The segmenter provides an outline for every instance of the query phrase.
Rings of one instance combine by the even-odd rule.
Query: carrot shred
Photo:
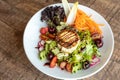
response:
[[[74,23],[74,27],[79,30],[81,31],[82,30],[88,30],[92,33],[97,33],[102,34],[102,32],[100,28],[98,27],[100,26],[104,26],[100,24],[98,24],[90,18],[92,16],[89,16],[85,13],[82,11],[78,9],[76,16],[75,22]]]

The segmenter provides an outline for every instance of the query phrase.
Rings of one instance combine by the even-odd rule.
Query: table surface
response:
[[[30,63],[25,54],[23,47],[23,33],[25,28],[28,21],[37,11],[46,6],[50,4],[57,3],[58,3],[62,0],[0,0],[0,80],[59,80],[46,75],[39,71]],[[82,80],[119,80],[120,78],[120,1],[118,0],[78,0],[80,4],[87,6],[95,10],[101,14],[108,22],[111,26],[112,30],[114,34],[115,44],[114,51],[112,57],[107,65],[99,72],[93,76],[90,77]],[[70,2],[74,2],[76,0],[67,0]]]

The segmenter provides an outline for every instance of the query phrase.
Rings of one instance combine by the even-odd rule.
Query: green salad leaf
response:
[[[73,63],[80,62],[82,59],[83,54],[82,53],[78,54],[79,53],[75,54],[71,54],[69,57],[69,60],[67,60],[71,63]]]
[[[55,48],[57,45],[56,41],[51,41],[49,45],[49,48],[50,50]]]
[[[76,63],[74,63],[72,67],[72,73],[76,73],[78,70],[82,69],[82,63],[78,62]]]
[[[45,48],[46,54],[49,50],[49,44],[45,44]]]
[[[43,50],[39,52],[39,56],[41,60],[45,60],[46,58],[46,54],[48,53],[44,50]]]
[[[97,55],[100,56],[101,55],[98,50],[97,46],[95,45],[93,40],[92,39],[89,31],[87,29],[86,31],[82,31],[78,32],[79,36],[80,36],[81,42],[79,48],[82,48],[80,49],[84,48],[84,51],[82,51],[84,59],[87,60],[91,61],[93,56],[93,55]]]
[[[50,51],[53,51],[54,54],[56,54],[56,50],[57,51],[55,47],[57,46],[57,45],[56,41],[48,40],[50,41],[46,41],[45,46],[43,50],[39,52],[39,56],[41,60],[45,60],[47,55]]]
[[[54,47],[56,48],[52,49],[52,51],[56,56],[60,51],[58,47]]]
[[[67,26],[69,25],[64,22],[60,22],[60,25],[56,27],[57,31],[59,32],[63,29],[67,27],[69,27]]]

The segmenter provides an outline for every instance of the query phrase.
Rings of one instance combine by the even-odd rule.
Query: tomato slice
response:
[[[54,56],[50,63],[50,68],[54,68],[56,66],[57,60],[57,56]]]
[[[66,69],[68,72],[72,72],[72,66],[69,62],[68,64],[67,62]]]

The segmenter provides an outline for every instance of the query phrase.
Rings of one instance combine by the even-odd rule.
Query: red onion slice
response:
[[[37,49],[40,51],[42,51],[44,48],[44,46],[41,46]]]
[[[40,51],[44,49],[44,47],[45,41],[41,40],[38,42],[38,44],[36,48]]]
[[[46,41],[42,40],[40,41],[41,45],[44,45],[46,43],[44,42]]]
[[[90,64],[90,66],[93,66],[99,63],[100,61],[100,59],[96,57],[95,57]]]

